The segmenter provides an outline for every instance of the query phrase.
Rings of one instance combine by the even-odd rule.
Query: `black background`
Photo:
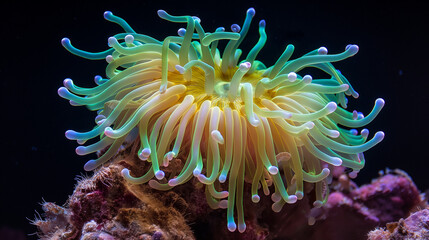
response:
[[[90,51],[99,51],[107,49],[107,38],[121,31],[118,25],[105,21],[102,12],[109,10],[128,21],[138,33],[144,33],[161,40],[168,35],[177,35],[177,29],[184,26],[158,19],[156,10],[163,9],[174,15],[194,15],[200,17],[206,31],[213,31],[220,26],[227,28],[233,23],[242,24],[247,8],[255,7],[256,15],[242,50],[249,50],[258,39],[257,22],[263,18],[267,21],[268,42],[257,58],[268,65],[272,65],[288,43],[295,44],[293,59],[321,46],[327,47],[330,53],[339,53],[348,43],[358,44],[360,48],[359,54],[335,65],[350,81],[361,97],[357,99],[350,98],[350,110],[356,109],[366,114],[372,109],[375,99],[382,96],[387,104],[374,122],[367,126],[371,137],[377,130],[383,130],[387,135],[382,143],[365,153],[367,164],[356,179],[360,183],[366,183],[378,175],[378,171],[387,168],[401,168],[410,174],[422,191],[429,187],[427,155],[428,119],[428,74],[429,58],[428,17],[423,5],[409,1],[336,2],[316,1],[279,1],[275,3],[264,1],[223,2],[219,1],[121,1],[97,3],[93,1],[56,1],[50,4],[18,1],[14,3],[1,3],[1,62],[0,66],[1,106],[0,209],[0,228],[11,228],[30,234],[36,231],[26,218],[34,218],[35,210],[41,212],[39,203],[44,199],[62,205],[73,191],[75,176],[84,172],[83,165],[88,158],[75,155],[74,150],[77,144],[64,138],[66,129],[85,130],[92,128],[94,114],[81,107],[73,107],[56,94],[64,78],[71,77],[79,86],[93,86],[93,75],[104,74],[105,62],[85,60],[70,54],[61,46],[60,39],[68,36],[76,47]]]

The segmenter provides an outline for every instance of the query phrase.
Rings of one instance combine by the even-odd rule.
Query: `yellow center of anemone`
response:
[[[238,67],[230,67],[226,73],[222,73],[219,66],[215,66],[214,88],[213,93],[209,94],[205,89],[205,73],[201,68],[195,67],[191,69],[192,74],[189,80],[185,80],[184,75],[176,71],[168,72],[168,81],[173,85],[182,85],[186,86],[186,93],[182,96],[191,95],[195,98],[195,102],[199,108],[205,100],[209,100],[212,102],[212,106],[217,106],[222,110],[227,106],[236,110],[241,111],[244,104],[244,102],[241,97],[241,91],[239,90],[234,98],[230,99],[228,95],[230,88],[232,78],[234,74],[238,69]],[[250,74],[244,75],[240,83],[251,83],[253,90],[256,86],[256,85],[262,78],[263,71],[255,71]],[[269,97],[271,93],[267,92],[263,97]],[[261,107],[258,103],[258,99],[254,99],[255,103]]]

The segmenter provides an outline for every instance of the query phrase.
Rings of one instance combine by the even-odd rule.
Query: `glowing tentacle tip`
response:
[[[179,65],[175,65],[176,70],[182,74],[185,72],[185,68],[183,66]]]
[[[255,14],[256,13],[254,8],[250,8],[247,10],[247,14],[251,15],[253,17]]]
[[[82,155],[80,156],[85,155],[88,153],[84,150],[86,150],[86,147],[82,146],[78,146],[75,150],[75,151],[77,155]]]
[[[274,202],[272,205],[272,211],[277,213],[281,211],[283,206],[280,202]]]
[[[66,38],[62,38],[61,43],[63,47],[67,47],[66,46],[71,44],[71,43],[70,39],[65,37]]]
[[[67,96],[71,95],[70,94],[69,90],[68,89],[64,87],[60,87],[57,92],[59,96],[63,97],[61,98],[66,98],[67,100]]]
[[[218,143],[220,144],[224,144],[224,139],[221,133],[217,130],[213,130],[211,133],[212,138]]]
[[[259,119],[254,116],[252,117],[248,117],[248,120],[249,122],[252,126],[257,127],[260,123]]]
[[[310,84],[312,81],[313,80],[311,76],[309,75],[305,75],[302,80],[305,84]],[[293,73],[295,74],[291,76],[294,77],[295,77],[295,79],[292,81],[290,80],[292,82],[296,80],[296,75],[296,73]],[[288,74],[288,78],[289,80],[289,75]]]
[[[111,137],[111,139],[114,135],[114,130],[110,127],[106,127],[104,131],[104,133],[107,137]]]
[[[67,88],[69,88],[73,86],[73,82],[70,78],[66,78],[65,80],[64,78],[63,85]]]
[[[219,177],[220,178],[218,178],[220,183],[224,183],[225,182],[227,177],[225,177],[227,176],[221,173]]]
[[[148,148],[144,148],[138,156],[140,159],[144,161],[148,159],[151,153],[151,150]]]
[[[271,200],[274,202],[278,202],[282,199],[281,195],[275,192],[271,195]]]
[[[249,70],[251,66],[251,63],[249,62],[244,62],[240,64],[239,67],[240,71],[245,72]]]
[[[347,91],[350,87],[350,85],[348,84],[342,84],[341,83],[340,88],[342,92]]]
[[[159,170],[155,173],[155,177],[159,180],[162,180],[163,179],[165,175],[164,171],[160,170]]]
[[[376,98],[375,105],[381,108],[382,107],[386,104],[385,103],[384,99],[380,98],[378,98],[377,100]]]
[[[175,154],[176,153],[169,151],[171,152],[168,152],[165,156],[165,158],[169,161],[170,161],[174,158]]]
[[[182,28],[179,28],[178,30],[178,34],[180,37],[184,37],[186,33],[186,29]]]
[[[330,174],[330,169],[328,168],[323,168],[322,171],[322,175],[327,176]]]
[[[296,196],[297,200],[301,200],[304,196],[304,193],[301,191],[296,191],[295,194],[295,198]]]
[[[178,180],[174,178],[172,180],[171,178],[168,182],[168,185],[172,187],[176,186],[177,184],[178,186]]]
[[[251,200],[252,198],[252,202],[257,203],[261,200],[260,199],[259,195],[255,195],[257,194],[253,195],[252,196]]]
[[[126,178],[131,175],[130,174],[130,173],[129,169],[125,168],[123,169],[122,169],[121,173],[122,177]]]
[[[231,26],[231,30],[236,33],[240,32],[241,28],[238,24],[232,24]]]
[[[227,226],[229,231],[232,232],[234,232],[235,231],[237,227],[235,223],[233,222],[228,222]]]
[[[337,104],[334,102],[329,102],[326,106],[327,109],[329,113],[330,113],[334,112],[337,108]]]
[[[114,37],[109,37],[108,40],[108,45],[109,47],[113,47],[114,45],[118,44],[118,40]]]
[[[279,170],[278,169],[276,166],[271,166],[267,168],[269,169],[268,170],[270,174],[275,175],[277,174]]]
[[[342,164],[342,160],[340,158],[336,157],[331,157],[330,159],[330,163],[335,166],[341,166]]]
[[[69,103],[71,106],[82,106],[82,104],[80,104],[72,100],[70,100]]]
[[[239,223],[238,226],[238,230],[241,234],[242,233],[246,230],[246,224],[244,223]]]
[[[94,78],[94,82],[98,85],[100,85],[104,82],[100,82],[102,81],[102,77],[98,75],[97,74]]]
[[[84,170],[87,171],[91,171],[95,169],[98,165],[97,166],[97,161],[93,160],[89,160],[84,166]]]
[[[201,19],[200,18],[196,16],[192,16],[193,20],[199,23],[201,23]]]
[[[383,131],[379,131],[375,134],[374,139],[378,142],[379,142],[383,140],[385,136],[385,133]]]
[[[165,12],[167,11],[162,10],[158,10],[157,13],[160,18],[165,18],[169,15]]]
[[[318,50],[318,54],[321,55],[326,55],[328,53],[328,49],[325,47],[320,47]]]
[[[352,115],[353,113],[352,118],[355,120],[359,119],[358,118],[358,112],[355,110],[353,110],[353,111]]]
[[[307,122],[303,124],[305,128],[310,129],[311,129],[315,126],[314,122],[310,121],[308,122]]]
[[[297,195],[290,195],[286,201],[287,203],[291,204],[296,203],[298,199]],[[303,193],[301,192],[299,193],[302,193],[302,195],[303,196]],[[301,200],[302,198],[301,196]]]
[[[359,51],[359,47],[358,46],[353,44],[350,44],[346,46],[346,51],[350,52],[353,56],[354,55]]]
[[[160,91],[159,89],[160,93],[164,93],[166,91],[167,87],[167,85],[166,84],[162,84],[160,87]]]
[[[134,42],[134,36],[129,34],[127,35],[126,35],[124,40],[125,40],[126,43],[130,44]]]
[[[70,140],[77,140],[77,132],[73,130],[67,130],[65,133],[66,138]]]
[[[105,11],[103,15],[106,20],[110,18],[112,15],[113,17],[113,13],[110,11]]]
[[[369,134],[369,130],[367,129],[362,129],[361,131],[361,135],[363,138],[367,138]]]
[[[338,138],[340,136],[340,132],[336,130],[330,130],[329,133],[330,131],[330,135],[328,135],[332,138]]]
[[[98,126],[99,125],[103,124],[106,120],[106,116],[102,115],[97,115],[97,117],[95,117],[95,122]]]
[[[106,119],[106,116],[99,114],[101,115],[97,115],[95,118],[95,122],[98,122],[102,120]]]
[[[290,72],[287,77],[290,82],[292,82],[296,81],[297,77],[297,74],[294,72]]]
[[[105,59],[107,63],[111,63],[114,59],[112,55],[107,55]]]

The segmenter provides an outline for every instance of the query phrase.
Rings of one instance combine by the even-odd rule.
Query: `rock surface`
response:
[[[395,225],[388,225],[388,230],[378,229],[368,234],[370,230],[407,217],[415,210],[426,208],[426,202],[410,178],[401,171],[392,171],[374,180],[370,184],[357,187],[341,168],[333,172],[333,181],[330,186],[331,192],[327,204],[320,208],[313,208],[311,187],[303,199],[292,205],[285,205],[279,213],[273,212],[271,208],[272,200],[266,196],[261,197],[261,201],[256,204],[250,201],[249,191],[245,188],[245,216],[247,228],[244,233],[228,232],[226,225],[226,211],[222,209],[211,210],[206,203],[203,185],[196,180],[191,180],[187,183],[167,191],[160,191],[152,189],[149,184],[133,185],[125,181],[120,173],[125,166],[138,175],[146,170],[133,160],[125,159],[113,163],[96,171],[91,178],[82,178],[78,183],[75,190],[64,207],[47,202],[43,204],[44,219],[35,219],[34,224],[38,227],[40,239],[80,239],[84,240],[101,239],[107,240],[126,239],[164,240],[169,239],[246,239],[250,240],[267,239],[303,239],[308,240],[325,239],[330,240],[357,239],[385,240],[379,236],[404,233],[410,235],[423,226],[427,229],[428,219],[427,210],[414,214],[405,220],[401,220]],[[169,167],[176,165],[182,163],[178,160]],[[420,236],[426,236],[427,232],[419,232]]]

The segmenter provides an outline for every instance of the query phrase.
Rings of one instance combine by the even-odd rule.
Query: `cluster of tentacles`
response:
[[[363,152],[380,142],[384,136],[384,132],[377,132],[372,139],[367,140],[369,133],[367,129],[357,130],[372,121],[384,105],[383,99],[377,99],[373,110],[366,116],[359,112],[345,110],[347,103],[346,95],[357,98],[358,94],[343,75],[331,63],[353,56],[358,52],[358,45],[348,45],[343,53],[329,54],[324,46],[298,58],[290,59],[295,47],[288,45],[273,66],[267,67],[255,58],[267,40],[264,20],[259,22],[259,40],[244,58],[239,46],[248,32],[255,11],[252,7],[247,12],[243,26],[232,24],[230,33],[221,27],[212,32],[204,32],[199,18],[190,16],[172,16],[162,10],[157,11],[160,18],[173,22],[186,24],[186,28],[179,28],[177,36],[169,36],[160,41],[146,35],[136,33],[124,20],[107,11],[103,16],[109,21],[119,24],[125,31],[108,39],[109,49],[103,52],[91,53],[74,48],[66,37],[62,41],[63,46],[73,54],[89,59],[103,59],[107,60],[106,77],[95,76],[96,87],[86,88],[76,86],[71,79],[64,80],[64,86],[57,90],[60,96],[69,100],[72,105],[84,105],[98,113],[95,119],[96,125],[92,130],[86,132],[66,131],[66,137],[82,144],[75,151],[81,156],[108,148],[97,159],[88,161],[85,165],[85,171],[93,170],[112,159],[125,141],[140,141],[140,148],[136,154],[145,164],[150,163],[152,168],[142,176],[135,176],[127,169],[123,169],[122,174],[129,182],[137,184],[147,183],[155,189],[168,190],[195,177],[206,186],[207,203],[213,208],[227,208],[228,228],[231,232],[236,230],[235,213],[240,233],[245,230],[243,202],[244,183],[251,184],[251,201],[259,202],[261,192],[268,196],[272,191],[273,211],[280,211],[284,203],[293,203],[304,196],[304,182],[314,183],[315,195],[314,207],[321,207],[327,200],[327,185],[330,179],[330,170],[334,166],[344,166],[352,170],[351,175],[355,175],[365,164]],[[169,171],[168,177],[161,169],[167,167],[173,158],[181,158],[185,164],[183,168]],[[314,79],[309,75],[299,75],[306,68],[317,68],[326,74],[327,79]],[[217,47],[220,40],[228,41],[222,53]],[[97,142],[84,146],[85,141],[99,137]]]

